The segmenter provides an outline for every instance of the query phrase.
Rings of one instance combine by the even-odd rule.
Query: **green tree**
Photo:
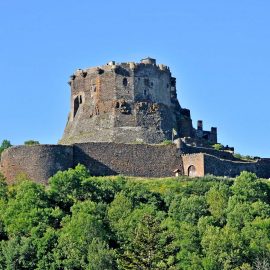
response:
[[[225,223],[226,219],[226,210],[230,193],[229,186],[221,182],[211,187],[211,188],[206,194],[206,200],[209,206],[209,210],[211,214],[215,219],[219,220],[223,223]]]
[[[125,243],[120,247],[119,258],[119,263],[120,269],[140,269],[144,270],[149,269],[168,269],[167,262],[167,257],[164,251],[166,243],[162,242],[163,236],[163,230],[161,226],[162,217],[163,213],[157,212],[153,206],[146,206],[139,209],[135,209],[132,214],[132,219],[131,217],[130,223],[133,228],[132,230],[129,230],[129,234]],[[133,222],[136,220],[136,223]]]
[[[2,152],[6,149],[12,146],[12,145],[9,140],[3,140],[0,147],[0,156]]]
[[[83,199],[85,195],[81,185],[83,181],[90,176],[88,171],[84,166],[79,164],[73,169],[69,169],[65,171],[59,171],[53,176],[49,179],[49,188],[48,192],[52,200],[63,209],[68,212],[70,208],[77,200]]]
[[[88,264],[86,268],[88,270],[105,270],[103,269],[110,270],[114,270],[118,269],[117,266],[116,259],[116,255],[114,250],[110,249],[107,243],[97,238],[94,238],[90,244],[88,250],[88,255],[87,260],[88,258]]]
[[[85,201],[83,202],[78,202],[73,205],[71,209],[71,216],[66,216],[62,222],[62,228],[59,232],[58,244],[54,251],[55,260],[57,265],[60,269],[85,269],[89,264],[88,259],[88,253],[89,245],[92,243],[93,239],[99,239],[102,241],[107,241],[107,233],[104,221],[106,211],[106,207],[104,205],[95,203],[90,201]]]
[[[180,222],[184,221],[192,224],[196,224],[201,216],[204,216],[208,214],[208,208],[205,197],[203,196],[192,195],[188,197],[186,197],[176,196],[174,200],[172,202],[169,209],[169,216],[176,220]]]

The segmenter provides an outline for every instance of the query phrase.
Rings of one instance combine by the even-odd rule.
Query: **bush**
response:
[[[225,147],[221,144],[219,143],[215,144],[213,146],[214,149],[219,151],[223,149],[221,148]]]
[[[25,141],[24,144],[25,145],[29,145],[27,146],[32,145],[39,145],[40,144],[39,141],[33,140],[27,140],[29,141]]]

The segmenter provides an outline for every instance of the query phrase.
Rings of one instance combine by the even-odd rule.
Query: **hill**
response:
[[[209,176],[191,179],[186,177],[155,179],[118,176],[106,177],[91,177],[85,166],[79,165],[75,169],[59,172],[51,177],[47,186],[28,180],[22,175],[15,184],[8,186],[2,176],[0,190],[1,197],[0,204],[0,269],[147,269],[253,269],[268,269],[269,265],[270,245],[270,187],[268,180],[258,179],[253,173],[243,172],[238,178],[232,179]]]

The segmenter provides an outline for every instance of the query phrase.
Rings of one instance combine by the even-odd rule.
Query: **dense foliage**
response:
[[[39,141],[35,140],[28,140],[24,142],[24,145],[29,145],[27,146],[35,145],[39,145],[40,144]]]
[[[6,149],[12,146],[11,142],[8,140],[3,140],[0,146],[0,156],[2,152]]]
[[[270,243],[270,187],[266,180],[260,180],[253,174],[245,172],[235,179],[228,179],[209,176],[191,180],[186,178],[157,180],[126,178],[121,176],[111,177],[91,177],[83,165],[78,165],[75,169],[59,172],[51,178],[47,187],[21,178],[14,186],[7,186],[2,177],[0,183],[0,269],[12,270],[17,269],[89,269],[93,270],[118,269],[173,269],[208,270],[231,269],[238,270],[261,269],[269,269]]]

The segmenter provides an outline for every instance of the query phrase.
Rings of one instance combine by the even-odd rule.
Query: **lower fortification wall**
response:
[[[108,175],[121,174],[134,176],[153,177],[161,177],[172,176],[174,175],[173,171],[176,169],[180,169],[181,173],[183,172],[181,156],[175,145],[157,145],[135,144],[100,143],[86,143],[82,144],[74,144],[74,164],[80,163],[85,165],[89,170],[92,175]]]
[[[206,174],[211,174],[221,176],[235,177],[245,170],[256,173],[258,177],[270,178],[270,159],[262,159],[252,162],[243,162],[223,159],[204,153],[181,155],[179,149],[174,145],[125,144],[109,143],[83,143],[68,146],[60,145],[46,145],[24,146],[11,147],[3,152],[1,158],[0,170],[11,184],[19,175],[24,174],[29,178],[41,183],[47,183],[47,180],[58,171],[74,167],[79,163],[84,164],[89,170],[91,174],[96,176],[121,174],[133,176],[152,177],[164,177],[173,176],[177,168],[180,175],[203,176]]]
[[[134,176],[159,177],[174,176],[173,170],[178,169],[183,173],[181,157],[175,145],[155,145],[133,144],[99,143],[85,143],[68,146],[60,145],[46,145],[24,146],[11,147],[3,152],[1,158],[1,171],[11,184],[19,175],[23,174],[32,179],[41,183],[46,183],[48,179],[58,171],[74,167],[79,163],[84,164],[89,170],[92,175],[110,175],[121,174]]]
[[[221,159],[218,158],[210,155],[205,154],[204,157],[204,162],[205,174],[210,174],[222,176],[235,177],[239,175],[243,171],[247,171],[255,173],[258,177],[266,178],[270,178],[270,159],[262,159],[252,162],[247,162],[233,161]]]
[[[65,170],[73,166],[73,146],[51,145],[35,145],[31,146],[20,146],[12,147],[4,151],[1,156],[1,171],[10,184],[20,175],[25,175],[29,178],[41,183],[46,183],[49,177],[50,177],[60,170]]]

